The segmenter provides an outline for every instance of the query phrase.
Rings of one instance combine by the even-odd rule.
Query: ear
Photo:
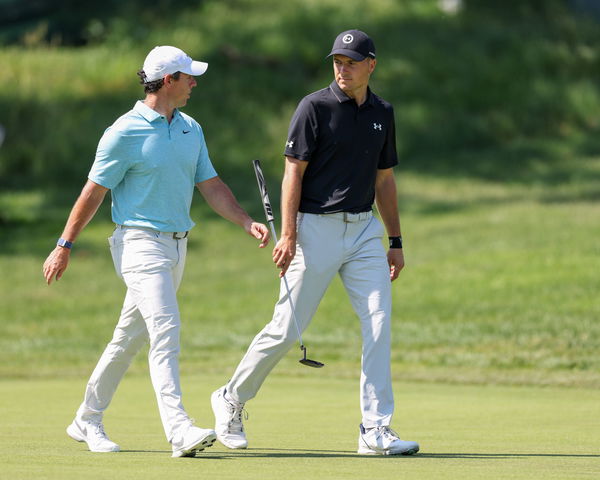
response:
[[[370,59],[369,71],[369,75],[370,74],[374,71],[377,61],[376,59]]]
[[[174,80],[172,74],[167,74],[163,77],[164,85],[168,85],[172,83]]]

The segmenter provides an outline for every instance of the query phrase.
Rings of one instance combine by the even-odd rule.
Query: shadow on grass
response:
[[[237,451],[215,452],[205,453],[199,451],[194,459],[201,460],[205,459],[218,460],[241,458],[390,458],[390,456],[370,455],[359,455],[353,451],[302,449],[278,449],[263,448],[254,450],[252,449]],[[570,454],[548,453],[448,453],[419,453],[415,455],[401,455],[393,456],[394,458],[435,459],[451,459],[494,460],[520,458],[600,458],[600,454]],[[137,450],[122,450],[123,453],[172,453],[169,451]]]
[[[198,452],[195,457],[190,457],[198,460],[209,459],[215,459],[254,458],[348,458],[357,456],[355,452],[351,451],[321,450],[283,449],[245,449],[247,450],[216,452]],[[172,453],[169,451],[147,450],[121,450],[122,453]]]
[[[415,456],[415,458],[435,458],[478,459],[497,459],[520,458],[554,457],[561,458],[600,458],[600,455],[592,454],[569,454],[547,453],[522,453],[518,454],[512,453],[420,453]]]

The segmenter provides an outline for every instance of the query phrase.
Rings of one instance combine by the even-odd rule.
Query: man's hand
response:
[[[78,235],[93,217],[108,191],[108,189],[88,179],[72,209],[61,237],[70,241],[74,242]],[[50,253],[43,266],[43,274],[49,286],[54,279],[59,280],[68,266],[70,254],[70,249],[58,246]]]
[[[50,285],[54,279],[59,280],[62,276],[68,265],[71,250],[70,249],[57,246],[50,254],[43,265],[43,274],[48,285]]]
[[[273,260],[277,267],[282,270],[279,275],[280,279],[285,275],[296,253],[296,239],[288,236],[282,236],[277,243],[273,251]]]
[[[252,221],[245,226],[246,232],[251,236],[261,241],[259,248],[263,248],[267,246],[269,242],[270,237],[270,233],[267,227],[263,224]]]
[[[399,248],[391,248],[388,250],[387,257],[388,263],[390,267],[390,280],[393,281],[397,279],[401,270],[403,269],[404,265],[404,261],[403,250]]]

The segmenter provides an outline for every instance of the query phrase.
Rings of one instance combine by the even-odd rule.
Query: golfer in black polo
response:
[[[358,454],[415,454],[420,449],[416,442],[401,440],[390,427],[394,406],[390,369],[391,281],[395,280],[404,265],[395,181],[392,169],[398,163],[395,142],[395,126],[392,106],[368,89],[369,78],[376,66],[375,46],[368,35],[358,30],[348,30],[337,36],[331,52],[335,79],[328,87],[306,96],[300,103],[291,121],[285,152],[286,164],[282,187],[282,235],[273,252],[274,261],[288,281],[300,328],[304,330],[309,324],[328,286],[336,274],[340,275],[361,323],[363,341],[360,403],[362,414],[358,443]],[[247,441],[241,419],[244,403],[255,396],[269,372],[294,344],[297,338],[286,290],[283,285],[272,321],[256,336],[228,384],[212,394],[218,440],[230,448],[247,448]],[[382,244],[384,224],[391,246],[386,254]],[[383,223],[371,213],[375,201]]]

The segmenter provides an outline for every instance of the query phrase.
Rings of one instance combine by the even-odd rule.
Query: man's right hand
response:
[[[274,247],[273,254],[273,260],[276,265],[281,271],[279,275],[280,278],[284,276],[288,269],[296,253],[296,237],[282,236]]]
[[[67,268],[71,250],[67,248],[57,246],[50,254],[44,263],[43,268],[43,274],[48,285],[50,285],[54,279],[59,280],[64,272]]]
[[[80,232],[88,223],[95,214],[109,189],[102,186],[88,179],[72,209],[62,234],[61,238],[74,242]],[[57,246],[50,254],[43,265],[43,274],[49,286],[54,279],[59,280],[62,276],[68,265],[71,249]]]

